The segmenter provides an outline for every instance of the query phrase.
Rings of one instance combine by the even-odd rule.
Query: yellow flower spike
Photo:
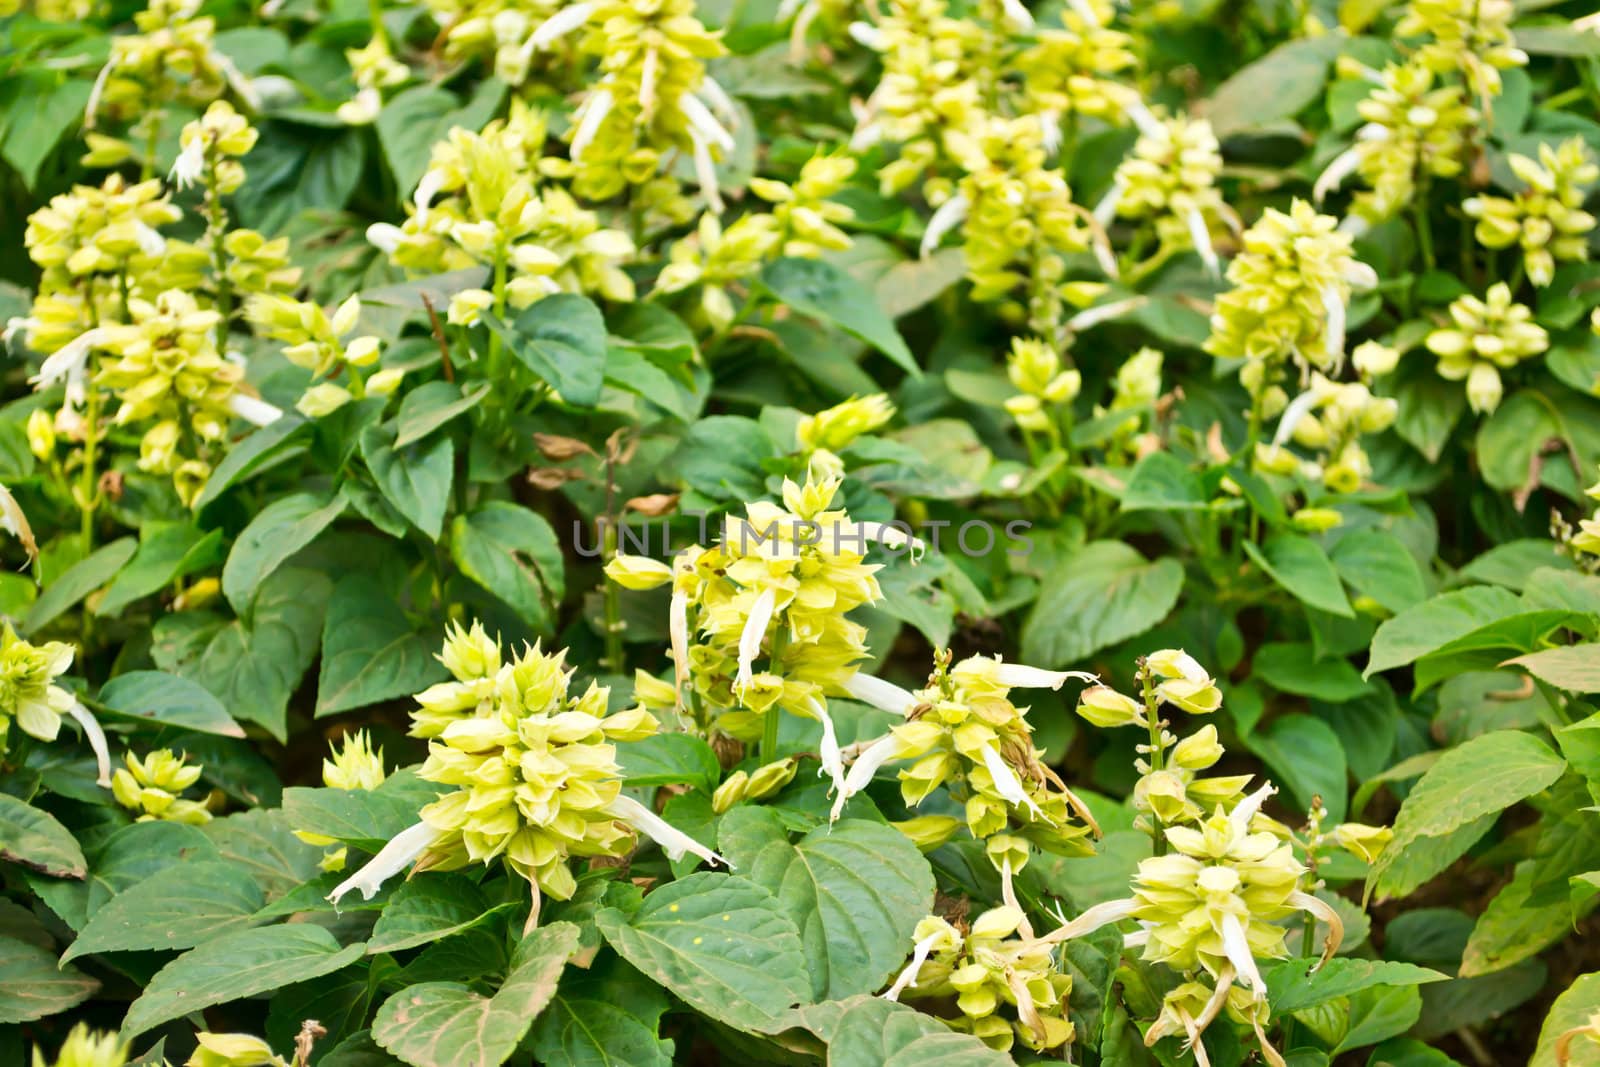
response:
[[[62,1043],[53,1062],[46,1060],[41,1049],[35,1045],[32,1058],[33,1067],[124,1067],[129,1058],[129,1045],[114,1032],[103,1033],[92,1030],[84,1023],[79,1023],[72,1028]]]
[[[381,747],[374,752],[366,730],[358,730],[343,736],[342,745],[331,745],[331,758],[324,759],[322,771],[324,786],[347,790],[375,790],[386,778]]]
[[[212,815],[203,803],[182,798],[179,794],[197,782],[202,772],[202,766],[188,764],[185,758],[165,748],[149,752],[141,761],[131,751],[125,754],[125,767],[117,770],[112,780],[113,796],[122,806],[137,813],[137,821],[163,820],[198,825],[209,821]]]
[[[880,428],[893,418],[896,410],[885,394],[876,394],[865,397],[852,398],[836,406],[803,418],[797,426],[797,439],[802,450],[809,453],[820,449],[836,452],[848,446],[855,438]]]
[[[606,563],[604,569],[607,576],[625,589],[641,591],[655,588],[672,580],[672,570],[667,564],[645,557],[619,553]]]
[[[1534,322],[1531,309],[1514,301],[1506,283],[1492,285],[1482,300],[1467,294],[1454,301],[1449,308],[1451,326],[1432,331],[1425,340],[1426,347],[1438,358],[1437,372],[1448,381],[1466,380],[1468,401],[1474,412],[1490,413],[1498,406],[1503,390],[1500,372],[1543,353],[1548,346],[1548,334]]]

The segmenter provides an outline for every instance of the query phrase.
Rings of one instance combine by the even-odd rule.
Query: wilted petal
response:
[[[1105,926],[1128,919],[1138,904],[1133,898],[1125,898],[1096,904],[1083,912],[1070,922],[1043,936],[1040,940],[1047,943],[1058,943],[1087,935]]]
[[[1288,903],[1307,912],[1311,918],[1317,919],[1328,925],[1328,934],[1324,942],[1321,959],[1316,969],[1320,969],[1334,954],[1342,941],[1344,932],[1342,920],[1335,909],[1325,901],[1310,893],[1297,890],[1286,899]]]
[[[395,836],[366,864],[331,892],[326,899],[337,905],[342,897],[353,890],[360,890],[363,900],[370,900],[387,880],[409,866],[438,839],[439,832],[424,822],[418,822]]]
[[[4,486],[0,484],[0,527],[11,533],[21,543],[31,562],[38,557],[38,549],[35,538],[28,519],[11,492]]]
[[[671,860],[676,861],[691,853],[710,863],[719,863],[731,870],[734,866],[724,858],[681,831],[673,827],[644,805],[627,796],[619,796],[604,810],[625,822],[660,846]]]

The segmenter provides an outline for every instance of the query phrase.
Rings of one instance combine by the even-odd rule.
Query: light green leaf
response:
[[[244,930],[211,939],[168,963],[152,977],[141,995],[129,1007],[121,1032],[127,1039],[189,1013],[330,973],[360,959],[366,947],[361,942],[341,948],[331,933],[317,925],[299,923]]]
[[[118,893],[92,915],[62,960],[94,953],[118,951],[187,949],[239,928],[252,926],[252,916],[265,904],[265,894],[246,869],[220,860],[204,860],[176,864]]]
[[[1263,57],[1235,72],[1210,98],[1203,111],[1218,136],[1225,137],[1264,125],[1275,120],[1291,118],[1320,97],[1327,78],[1328,68],[1345,41],[1343,35],[1335,33],[1320,37],[1300,39],[1281,45]]]
[[[442,435],[399,448],[395,446],[395,429],[388,425],[368,426],[360,436],[360,451],[385,498],[408,520],[433,541],[439,539],[452,488],[454,444],[450,437]]]
[[[76,839],[54,816],[7,793],[0,793],[0,859],[25,866],[56,878],[84,879],[87,872],[86,861]]]
[[[1541,1028],[1536,1049],[1527,1067],[1558,1067],[1556,1049],[1562,1035],[1574,1029],[1587,1025],[1600,1000],[1600,971],[1580,975],[1555,1000]],[[1578,1041],[1570,1045],[1571,1056],[1565,1067],[1600,1067],[1600,1046],[1592,1042]]]
[[[261,511],[238,536],[224,566],[221,579],[224,594],[240,616],[247,615],[258,589],[288,559],[311,542],[344,512],[345,500],[337,496],[330,500],[310,493],[297,493],[274,502]]]
[[[186,678],[161,671],[131,671],[110,679],[101,690],[99,700],[109,717],[156,723],[181,729],[242,739],[244,731],[208,689]]]
[[[1600,692],[1600,642],[1547,649],[1526,654],[1506,661],[1506,665],[1514,664],[1522,667],[1537,678],[1560,689],[1579,694]]]
[[[1134,467],[1121,498],[1122,511],[1153,510],[1185,510],[1206,509],[1209,504],[1200,475],[1181,459],[1170,452],[1156,451],[1146,456]]]
[[[811,978],[812,999],[833,1000],[878,990],[906,960],[916,923],[932,909],[935,886],[930,864],[904,834],[883,823],[854,819],[819,827],[792,844],[780,816],[770,808],[740,805],[724,815],[718,829],[718,846],[741,874],[773,892],[799,930]]]
[[[532,1035],[534,1062],[572,1067],[670,1067],[675,1043],[658,1037],[660,1018],[670,1005],[667,993],[617,956],[608,953],[587,970],[573,970],[563,977],[555,996],[536,1021]]]
[[[227,489],[307,451],[312,433],[311,424],[292,411],[255,431],[233,445],[212,472],[194,505],[197,511],[220,498]]]
[[[605,322],[594,302],[577,294],[560,293],[545,297],[523,310],[510,325],[487,313],[483,318],[491,330],[497,333],[514,356],[559,393],[562,400],[575,407],[593,407],[600,399],[607,353]]]
[[[828,1042],[828,1067],[1002,1067],[1015,1062],[1010,1056],[992,1049],[972,1035],[955,1032],[939,1020],[912,1007],[861,994],[842,1003],[845,1009],[834,1024]]]
[[[487,382],[476,383],[464,389],[454,383],[445,381],[429,382],[406,394],[394,422],[396,433],[394,448],[402,448],[425,437],[476,406],[491,392],[491,384]]]
[[[1390,612],[1401,612],[1426,599],[1427,591],[1423,576],[1415,558],[1400,539],[1388,531],[1368,528],[1355,531],[1340,539],[1332,548],[1330,557],[1339,575],[1357,591],[1373,599]]]
[[[616,747],[616,758],[622,769],[623,780],[630,786],[656,786],[672,784],[692,785],[708,794],[714,790],[721,778],[721,766],[715,753],[707,742],[690,734],[660,732],[640,740],[619,743]]]
[[[340,581],[330,601],[323,626],[320,672],[317,691],[316,718],[414,694],[448,675],[434,654],[440,646],[439,633],[419,634],[404,613],[375,576],[355,572]]]
[[[773,1027],[788,1008],[811,997],[811,988],[799,933],[779,902],[764,887],[740,876],[699,872],[650,892],[632,919],[616,908],[601,909],[595,920],[606,941],[629,962],[699,1012],[737,1029],[760,1031]]]
[[[402,199],[408,199],[428,166],[433,145],[445,140],[452,126],[474,131],[481,129],[497,112],[508,88],[505,83],[490,77],[480,83],[472,98],[463,105],[453,93],[432,85],[419,85],[408,88],[386,100],[374,124],[380,144]]]
[[[160,591],[179,578],[210,567],[221,559],[222,530],[202,531],[193,523],[151,523],[142,530],[140,544],[134,556],[116,576],[94,609],[96,616],[115,616],[132,602]]]
[[[507,980],[492,997],[484,997],[461,983],[429,982],[403,989],[383,1003],[372,1023],[372,1036],[378,1044],[415,1067],[496,1067],[505,1062],[557,990],[557,983],[580,939],[577,925],[559,922],[538,928],[518,945]]]
[[[1252,669],[1255,677],[1280,691],[1334,703],[1344,703],[1357,699],[1370,691],[1372,687],[1346,659],[1339,657],[1318,660],[1312,645],[1306,642],[1286,643],[1273,642],[1260,646],[1252,660]]]
[[[503,501],[489,501],[467,515],[457,515],[451,527],[450,546],[453,559],[465,575],[513,608],[524,621],[537,630],[550,630],[554,611],[564,592],[564,565],[559,543],[546,518],[519,505]]]
[[[65,1011],[89,998],[99,987],[99,982],[71,966],[59,964],[55,954],[30,943],[0,934],[0,1025],[28,1022]]]
[[[1271,767],[1280,783],[1293,794],[1295,809],[1308,809],[1314,797],[1320,796],[1327,808],[1330,821],[1337,822],[1345,818],[1348,770],[1346,758],[1337,734],[1322,720],[1310,715],[1296,713],[1274,719],[1268,726],[1249,735],[1245,744]]]
[[[1275,581],[1305,604],[1341,617],[1349,618],[1355,616],[1332,563],[1322,548],[1308,537],[1291,533],[1279,533],[1271,536],[1261,547],[1248,540],[1242,542],[1247,554]]]
[[[1074,667],[1093,652],[1146,631],[1161,622],[1176,604],[1185,577],[1181,564],[1170,556],[1151,562],[1133,548],[1119,541],[1092,542],[1064,558],[1046,577],[1022,631],[1022,660],[1046,668]]]
[[[1478,918],[1463,953],[1458,977],[1471,978],[1498,972],[1537,954],[1570,932],[1574,922],[1568,898],[1558,897],[1539,903],[1531,899],[1536,891],[1537,865],[1530,860],[1518,865],[1513,879],[1498,891]]]
[[[1293,959],[1275,963],[1264,969],[1263,976],[1267,983],[1269,999],[1278,1012],[1294,1012],[1375,986],[1417,985],[1447,980],[1449,976],[1438,971],[1404,962],[1335,957],[1314,971],[1315,959]]]
[[[1351,996],[1348,1026],[1343,1037],[1334,1050],[1335,1054],[1379,1042],[1406,1032],[1419,1019],[1421,1012],[1421,996],[1417,986],[1407,986],[1368,989]]]
[[[510,902],[493,907],[476,884],[462,875],[447,873],[431,873],[406,881],[396,888],[381,912],[367,944],[367,954],[399,951],[440,940],[483,923],[510,907]]]
[[[124,537],[107,544],[75,564],[49,584],[34,602],[20,627],[24,634],[33,634],[114,578],[135,554],[137,543],[133,537]]]
[[[1521,610],[1521,602],[1513,593],[1497,587],[1478,586],[1443,594],[1415,606],[1385,621],[1376,631],[1364,676],[1406,665],[1455,639]]]
[[[795,311],[835,324],[849,334],[874,347],[914,377],[920,377],[921,372],[912,353],[888,316],[878,305],[868,290],[838,267],[824,261],[811,259],[784,258],[771,263],[762,271],[761,282],[782,302]]]

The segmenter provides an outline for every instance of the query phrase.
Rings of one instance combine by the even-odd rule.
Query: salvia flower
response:
[[[275,1053],[266,1041],[251,1034],[237,1033],[214,1033],[202,1031],[196,1034],[197,1048],[186,1063],[186,1067],[289,1067],[289,1061]]]
[[[125,767],[117,770],[112,782],[113,795],[122,806],[136,813],[139,822],[159,820],[198,825],[209,821],[212,815],[203,802],[182,798],[180,794],[198,781],[203,769],[200,765],[187,763],[186,758],[166,748],[150,751],[141,761],[131,751],[125,754]]]
[[[829,199],[842,191],[858,165],[848,155],[816,155],[803,165],[799,177],[792,185],[766,178],[751,178],[750,191],[774,205],[772,212],[780,237],[782,254],[789,257],[814,258],[829,250],[838,251],[851,247],[851,237],[837,226],[854,218],[854,211],[847,206]]]
[[[1192,248],[1215,276],[1221,269],[1210,235],[1213,225],[1232,216],[1215,185],[1223,167],[1219,144],[1208,122],[1179,115],[1157,120],[1148,132],[1142,132],[1130,156],[1118,166],[1111,190],[1095,211],[1103,224],[1113,216],[1135,220],[1152,219],[1161,246],[1170,253]]]
[[[1302,473],[1320,480],[1332,493],[1354,493],[1371,473],[1371,464],[1359,441],[1361,435],[1380,433],[1394,423],[1398,406],[1394,399],[1374,396],[1364,383],[1334,383],[1319,372],[1312,372],[1309,387],[1286,406],[1271,444],[1257,449],[1261,467],[1270,471],[1282,446],[1291,441],[1321,454],[1316,461],[1301,465]]]
[[[913,958],[884,996],[888,1000],[935,1001],[955,1007],[955,1015],[929,1006],[952,1029],[974,1034],[995,1050],[1008,1051],[1016,1040],[1035,1052],[1057,1049],[1074,1039],[1074,1026],[1067,1017],[1072,978],[1058,969],[1050,946],[1033,938],[1022,910],[1009,902],[978,915],[964,934],[939,916],[928,916],[915,927]]]
[[[1431,69],[1440,73],[1456,72],[1464,77],[1474,96],[1485,103],[1499,95],[1502,85],[1500,70],[1527,65],[1528,55],[1516,46],[1510,23],[1517,10],[1513,0],[1410,0],[1395,30],[1396,36],[1404,38],[1424,38],[1417,55]]]
[[[330,757],[323,760],[322,777],[324,786],[344,790],[374,790],[386,779],[381,747],[374,753],[366,730],[359,730],[347,734],[338,742],[330,743]],[[339,846],[326,852],[320,864],[324,870],[335,871],[344,869],[347,849]],[[333,838],[305,831],[294,831],[297,837],[309,844],[327,847],[338,843]]]
[[[1482,195],[1465,200],[1462,206],[1467,215],[1476,219],[1475,236],[1486,248],[1520,247],[1530,282],[1543,288],[1552,281],[1557,263],[1588,260],[1589,233],[1595,228],[1595,216],[1582,208],[1590,187],[1600,176],[1600,167],[1591,159],[1583,139],[1574,137],[1553,148],[1548,144],[1540,144],[1538,161],[1512,152],[1507,159],[1512,170],[1526,185],[1512,199]]]
[[[412,733],[429,740],[429,755],[418,773],[423,779],[454,788],[420,810],[420,822],[395,837],[363,868],[329,894],[334,903],[354,889],[369,900],[385,880],[416,862],[417,869],[450,869],[499,859],[531,884],[535,897],[569,898],[576,886],[569,857],[623,856],[633,849],[635,831],[654,839],[673,859],[690,852],[713,862],[721,858],[670,826],[639,802],[622,794],[614,743],[650,736],[658,723],[644,707],[608,715],[608,690],[594,685],[573,696],[563,653],[547,654],[533,646],[510,658],[475,624],[470,630],[452,627],[440,658],[454,678],[418,694]]]
[[[5,737],[12,721],[26,734],[43,741],[52,741],[58,736],[62,716],[68,713],[76,702],[70,692],[55,684],[57,678],[67,671],[74,657],[74,647],[59,641],[35,645],[19,637],[8,623],[0,633],[0,752],[4,747]]]
[[[856,438],[879,429],[892,419],[896,409],[887,396],[881,393],[862,397],[853,397],[839,404],[801,419],[797,427],[797,440],[802,449],[808,453],[823,450],[836,453],[851,444]]]
[[[125,1067],[129,1059],[129,1045],[114,1032],[101,1032],[90,1029],[86,1024],[80,1023],[74,1026],[60,1046],[54,1061],[47,1061],[41,1049],[35,1046],[32,1058],[33,1067]]]
[[[1513,300],[1509,286],[1503,282],[1492,285],[1483,299],[1466,294],[1449,305],[1450,325],[1429,333],[1424,344],[1438,359],[1437,370],[1440,376],[1451,381],[1465,380],[1468,402],[1473,411],[1483,413],[1495,411],[1503,394],[1502,372],[1543,353],[1549,344],[1547,332],[1533,321],[1532,309]]]

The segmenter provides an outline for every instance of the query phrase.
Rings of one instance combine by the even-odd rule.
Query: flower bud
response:
[[[745,798],[749,777],[746,772],[741,770],[734,772],[717,787],[712,796],[712,809],[715,814],[723,814]]]
[[[673,576],[671,568],[667,564],[647,557],[617,553],[604,567],[605,574],[623,588],[636,591],[649,590],[671,581]]]
[[[1378,827],[1355,823],[1346,823],[1338,826],[1333,833],[1334,840],[1343,848],[1369,864],[1375,862],[1380,854],[1393,838],[1393,832],[1390,828]]]
[[[30,450],[40,460],[47,461],[53,457],[56,443],[55,437],[54,420],[50,413],[41,408],[36,408],[29,416],[26,427],[26,434]]]
[[[1214,725],[1208,724],[1198,731],[1178,742],[1171,752],[1172,760],[1177,766],[1187,770],[1196,771],[1207,769],[1215,764],[1224,754],[1224,747],[1219,743],[1217,730]]]
[[[1108,687],[1097,686],[1085,689],[1080,695],[1076,711],[1078,715],[1097,727],[1145,726],[1145,709],[1141,703]]]
[[[296,409],[306,417],[314,419],[330,414],[342,407],[353,398],[348,390],[330,382],[325,382],[309,388],[296,404]]]
[[[1296,528],[1307,533],[1322,533],[1341,525],[1343,521],[1342,513],[1330,508],[1302,508],[1295,512],[1291,521]]]
[[[944,845],[963,825],[962,820],[951,816],[941,815],[928,815],[890,824],[909,838],[922,852],[930,852]]]

